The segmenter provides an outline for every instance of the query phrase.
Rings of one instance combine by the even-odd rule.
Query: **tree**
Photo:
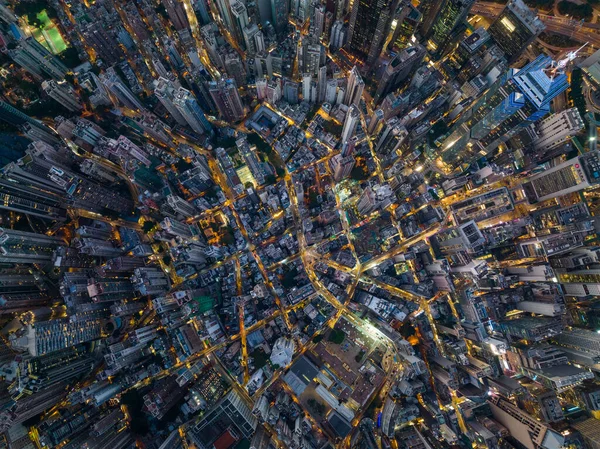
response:
[[[328,342],[329,341],[335,344],[340,345],[344,340],[346,335],[344,331],[337,329],[333,329],[330,333],[328,338]]]
[[[229,225],[227,225],[222,228],[223,232],[221,238],[222,242],[226,244],[227,245],[231,245],[235,243],[235,240],[233,228]]]
[[[252,189],[254,188],[254,184],[251,182],[246,182],[244,186],[246,190],[247,189]]]
[[[369,174],[367,170],[365,165],[355,165],[352,169],[350,174],[350,178],[357,181],[361,181],[365,180],[369,178]]]
[[[558,3],[558,9],[560,14],[565,15],[570,15],[576,19],[580,19],[589,20],[593,15],[593,9],[591,5],[587,3],[581,4],[581,5],[573,3],[567,0],[563,0]]]
[[[192,164],[188,162],[183,159],[181,159],[176,163],[176,167],[179,173],[182,173],[193,168],[194,167],[193,164]]]
[[[322,125],[323,129],[327,132],[335,136],[340,136],[343,128],[342,125],[337,124],[332,121],[324,121]]]
[[[358,363],[360,363],[363,358],[365,354],[365,352],[366,351],[362,350],[355,356],[355,361]]]
[[[309,206],[310,208],[314,208],[318,206],[319,205],[318,198],[318,192],[315,191],[317,190],[311,189],[309,192],[308,199],[309,197]]]
[[[68,68],[72,69],[76,67],[81,64],[81,59],[80,61],[79,55],[75,47],[70,47],[61,52],[58,56],[61,60]]]
[[[146,220],[143,225],[143,232],[147,234],[156,226],[156,224],[155,222],[150,220]]]
[[[162,260],[165,265],[169,265],[172,261],[172,260],[171,256],[167,255],[165,255],[162,259]]]
[[[282,281],[282,285],[287,288],[290,288],[296,285],[296,278],[298,274],[298,270],[294,267],[295,268],[289,269],[284,273]]]
[[[155,12],[163,17],[163,18],[168,19],[168,14],[165,7],[161,2],[155,9]]]

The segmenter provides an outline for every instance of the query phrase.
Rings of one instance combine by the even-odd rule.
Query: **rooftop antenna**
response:
[[[579,51],[583,49],[589,42],[587,42],[581,46],[581,47],[574,51],[569,51],[564,58],[557,61],[553,61],[551,66],[548,70],[551,81],[558,74],[564,73],[564,70],[568,64],[576,58]]]

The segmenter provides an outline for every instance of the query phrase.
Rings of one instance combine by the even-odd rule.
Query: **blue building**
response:
[[[446,136],[441,142],[439,158],[447,172],[462,171],[477,159],[490,153],[526,126],[540,119],[550,111],[549,104],[558,95],[567,89],[568,85],[567,77],[555,62],[549,56],[541,55],[521,70],[511,68],[505,75],[501,77],[469,108],[465,110]]]

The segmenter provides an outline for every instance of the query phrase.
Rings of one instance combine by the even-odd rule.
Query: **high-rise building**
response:
[[[553,339],[554,343],[566,354],[570,361],[590,367],[597,368],[600,363],[600,336],[597,332],[585,329],[573,328],[565,331]]]
[[[579,191],[596,184],[600,183],[600,152],[594,151],[577,157],[564,162],[556,166],[535,175],[527,182],[523,185],[523,189],[527,197],[528,201],[532,203],[558,197],[570,193]]]
[[[0,262],[8,263],[37,264],[47,263],[51,261],[55,250],[60,246],[64,245],[64,241],[58,237],[30,232],[19,231],[10,229],[0,228]]]
[[[273,24],[277,33],[283,33],[287,27],[288,22],[289,8],[287,0],[270,0],[271,8],[271,13]]]
[[[515,61],[521,54],[525,48],[529,45],[544,31],[545,27],[543,23],[537,16],[535,12],[529,9],[527,5],[521,0],[510,0],[500,14],[490,26],[488,31],[494,41],[502,51],[503,50],[510,62]]]
[[[497,148],[499,144],[507,140],[526,126],[537,121],[549,112],[549,103],[569,86],[566,75],[559,70],[553,68],[554,63],[550,57],[541,55],[523,68],[519,70],[511,69],[503,76],[499,77],[485,93],[469,108],[464,110],[441,145],[441,162],[446,164],[446,170],[450,171],[458,168],[463,164],[468,164]]]
[[[249,25],[249,19],[247,10],[243,3],[239,1],[235,0],[231,2],[231,8],[232,16],[234,27],[233,29],[234,33],[234,37],[239,44],[245,48],[244,31]]]
[[[244,117],[244,107],[235,83],[233,79],[221,79],[219,82],[209,82],[209,92],[218,110],[221,117],[230,122],[236,122],[240,120]]]
[[[344,143],[349,141],[353,137],[357,127],[360,120],[360,111],[355,105],[351,105],[347,112],[346,116],[342,130],[341,137],[341,142]]]
[[[175,0],[161,0],[162,3],[170,19],[170,24],[171,22],[177,31],[189,29],[189,24],[183,2]]]
[[[0,210],[6,210],[20,213],[24,213],[41,218],[52,220],[65,220],[67,213],[64,200],[61,196],[55,193],[31,187],[20,182],[12,182],[5,179],[0,179]]]
[[[377,201],[376,194],[370,186],[365,189],[361,195],[357,204],[357,209],[360,214],[365,215],[369,214],[375,210],[377,206]]]
[[[179,110],[174,103],[176,91],[175,84],[168,79],[161,77],[155,82],[155,89],[154,91],[155,95],[171,116],[178,124],[183,125],[187,124],[187,122]]]
[[[420,11],[409,2],[405,0],[402,1],[397,10],[392,26],[395,26],[392,38],[388,46],[398,51],[403,49],[409,45],[418,25],[419,25],[422,16]]]
[[[71,319],[65,318],[36,322],[29,324],[19,333],[11,334],[10,339],[10,343],[12,347],[18,350],[26,350],[33,356],[41,356],[100,338],[101,334],[101,323],[99,319],[95,318],[81,318],[72,317]]]
[[[375,147],[376,154],[384,156],[397,151],[406,140],[408,137],[408,132],[405,127],[400,125],[396,119],[392,119],[383,126]]]
[[[318,71],[317,86],[317,102],[321,103],[325,101],[327,86],[327,66],[323,65]]]
[[[133,276],[131,278],[131,282],[136,290],[140,292],[141,295],[158,295],[166,293],[170,287],[170,283],[168,277],[163,271],[163,270],[157,267],[140,267],[135,268]],[[139,328],[136,332],[140,332]]]
[[[324,31],[325,19],[326,10],[324,5],[319,5],[314,8],[313,19],[311,23],[311,34],[319,40]]]
[[[207,0],[198,0],[193,3],[194,10],[199,19],[200,25],[205,25],[212,22],[212,17],[210,13],[210,8]]]
[[[119,103],[126,107],[135,111],[139,111],[144,110],[144,107],[140,101],[124,83],[117,74],[113,67],[109,67],[105,72],[100,75],[100,80],[105,87]]]
[[[199,212],[194,206],[187,201],[180,197],[173,194],[167,195],[167,204],[174,210],[178,213],[187,218],[192,217],[198,214]]]
[[[229,439],[233,439],[232,434],[240,438],[250,438],[257,426],[257,419],[252,413],[252,409],[246,404],[244,400],[235,390],[232,390],[214,406],[211,411],[204,415],[200,421],[189,427],[188,436],[200,449],[209,449],[213,447],[215,442],[225,435],[229,435]]]
[[[309,74],[303,74],[302,79],[302,87],[303,99],[306,101],[310,102],[311,86],[312,80],[312,76]]]
[[[576,107],[553,114],[536,124],[535,129],[536,138],[532,141],[533,147],[538,154],[544,154],[569,140],[573,136],[583,130],[585,126],[583,121]]]
[[[195,233],[195,229],[191,226],[169,218],[170,217],[166,217],[160,224],[162,229],[166,231],[169,234],[183,238],[191,238]]]
[[[484,27],[479,27],[466,37],[460,42],[456,51],[452,52],[449,57],[449,62],[453,68],[458,71],[462,69],[470,60],[475,61],[474,55],[476,55],[491,40],[488,32]],[[465,73],[465,77],[471,78],[470,74]]]
[[[330,79],[329,81],[328,79],[326,86],[325,101],[330,104],[332,105],[336,104],[338,85],[337,80],[335,79]]]
[[[105,29],[100,21],[94,21],[96,22],[88,23],[82,31],[82,34],[88,44],[107,65],[113,65],[121,61],[123,54],[121,48],[111,32]]]
[[[375,63],[381,52],[386,39],[390,31],[393,15],[396,10],[398,0],[358,0],[351,3],[352,8],[350,12],[350,16],[348,38],[348,48],[362,58],[363,58],[367,65],[371,65]]]
[[[243,34],[246,50],[247,55],[252,56],[256,54],[265,50],[264,36],[262,32],[256,24],[252,24],[243,29]]]
[[[437,16],[434,21],[430,35],[427,44],[428,49],[435,54],[441,56],[445,51],[450,43],[454,41],[456,36],[456,32],[459,32],[462,25],[471,7],[474,3],[474,0],[444,0]]]
[[[196,132],[200,134],[205,133],[212,133],[212,126],[206,117],[192,93],[182,87],[176,92],[173,104],[191,128]]]
[[[283,96],[284,100],[290,104],[297,104],[299,97],[299,90],[300,88],[299,83],[294,82],[289,80],[285,80],[283,88]]]
[[[367,131],[370,135],[374,135],[378,134],[382,126],[385,115],[382,109],[376,109],[371,116],[370,119]]]
[[[51,134],[53,132],[41,122],[37,120],[32,118],[26,114],[9,104],[3,101],[0,101],[0,119],[15,126],[29,125],[32,127],[38,128],[43,132]]]
[[[374,99],[376,102],[383,98],[389,93],[398,88],[401,82],[405,80],[416,67],[420,64],[426,53],[425,48],[418,44],[407,47],[398,53],[388,64],[378,84],[377,90]]]
[[[102,212],[104,207],[120,213],[130,213],[133,203],[129,197],[123,195],[118,191],[100,185],[72,171],[67,167],[52,160],[52,155],[47,156],[44,152],[36,154],[29,154],[15,163],[9,164],[5,169],[5,176],[24,185],[31,186],[47,192],[53,192],[62,195],[65,202],[90,211]]]
[[[345,44],[346,38],[346,32],[344,27],[344,23],[341,21],[336,21],[332,26],[329,41],[330,50],[334,51],[340,48]]]
[[[355,65],[350,72],[348,76],[347,87],[346,89],[343,103],[349,106],[353,104],[354,105],[358,106],[362,97],[365,85],[357,67]]]
[[[450,256],[456,253],[462,252],[467,253],[475,253],[481,250],[485,242],[485,238],[474,221],[470,221],[459,226],[449,228],[435,235],[435,242],[442,255],[446,256]]]
[[[42,83],[42,88],[46,94],[70,111],[77,111],[83,108],[74,90],[65,83],[59,84],[53,80],[47,80]]]
[[[326,61],[325,48],[320,43],[311,44],[309,40],[304,40],[298,47],[298,69],[300,73],[307,73],[313,75],[317,75],[320,67],[324,65]]]
[[[330,159],[329,164],[331,169],[333,173],[334,180],[338,182],[348,177],[350,174],[355,163],[354,157],[350,155],[344,157],[342,154],[336,154]]]
[[[565,437],[517,406],[505,399],[499,396],[495,396],[488,400],[494,419],[507,428],[512,436],[518,436],[519,441],[526,449],[555,449],[563,446]]]
[[[244,86],[246,83],[246,73],[243,62],[240,57],[236,52],[231,52],[225,56],[224,61],[225,70],[230,78],[234,80],[237,86]]]
[[[40,80],[49,76],[56,80],[63,80],[69,69],[57,58],[53,55],[33,37],[29,37],[21,40],[15,48],[8,51],[9,56],[18,64],[28,71],[35,77]]]
[[[41,413],[57,404],[64,396],[67,382],[59,382],[50,387],[42,389],[34,394],[28,395],[15,403],[10,407],[5,408],[0,414],[0,432],[5,432],[15,425],[23,422]]]

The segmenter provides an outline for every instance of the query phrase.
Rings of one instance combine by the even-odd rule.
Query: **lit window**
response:
[[[502,18],[501,21],[500,21],[510,33],[514,32],[515,28],[514,24],[506,17]]]

